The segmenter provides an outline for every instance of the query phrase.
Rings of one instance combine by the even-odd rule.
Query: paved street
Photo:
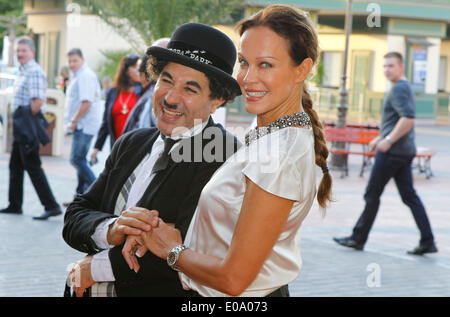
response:
[[[415,171],[415,186],[427,209],[440,253],[420,257],[407,255],[406,251],[415,247],[419,239],[419,234],[409,210],[401,201],[393,181],[388,185],[382,197],[381,208],[364,252],[356,251],[339,246],[332,241],[332,236],[345,236],[349,234],[363,207],[363,194],[369,173],[360,178],[358,174],[361,157],[350,157],[350,176],[344,179],[339,178],[340,172],[332,172],[334,177],[334,197],[336,201],[327,211],[326,217],[322,219],[316,204],[302,227],[302,245],[303,269],[298,279],[290,284],[291,296],[450,296],[450,127],[421,124],[416,128],[418,145],[434,148],[439,151],[432,160],[433,178],[427,180],[424,175]],[[42,213],[42,207],[27,175],[25,185],[24,215],[0,215],[0,296],[61,296],[67,272],[66,266],[84,255],[68,247],[62,239],[63,216],[59,216],[43,222],[35,221],[31,217]],[[71,199],[76,183],[75,171],[67,160],[70,142],[66,142],[63,157],[43,157],[43,164],[55,195],[60,203]],[[0,209],[7,205],[8,171],[9,155],[4,153],[0,155]],[[98,175],[105,158],[105,152],[93,171]]]

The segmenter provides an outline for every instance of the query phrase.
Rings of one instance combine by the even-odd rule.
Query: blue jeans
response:
[[[77,171],[78,185],[76,189],[76,194],[82,194],[94,181],[96,177],[90,168],[87,163],[86,157],[88,152],[93,135],[86,134],[81,131],[83,130],[76,130],[73,135],[72,147],[71,152],[70,159],[70,163],[75,167]]]
[[[412,165],[413,156],[400,156],[387,153],[377,152],[375,157],[375,161],[365,193],[364,198],[366,202],[364,210],[356,224],[353,230],[352,238],[356,241],[363,244],[366,242],[380,205],[380,197],[388,181],[393,177],[403,202],[410,208],[421,235],[420,244],[432,243],[434,239],[429,221],[424,207],[413,186]]]

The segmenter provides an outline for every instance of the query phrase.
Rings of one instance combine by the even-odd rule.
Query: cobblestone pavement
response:
[[[339,178],[340,172],[333,172],[335,201],[327,211],[325,218],[321,217],[316,204],[302,226],[302,245],[303,268],[299,277],[289,285],[292,296],[450,296],[450,127],[425,125],[416,127],[418,145],[436,148],[439,152],[432,160],[432,168],[435,176],[428,180],[416,171],[414,177],[416,189],[425,204],[440,253],[420,257],[407,255],[406,251],[415,247],[419,239],[419,234],[409,210],[401,201],[393,182],[389,183],[382,197],[381,207],[364,252],[344,248],[334,243],[331,237],[349,235],[363,207],[363,194],[369,173],[360,178],[358,172],[361,157],[350,157],[350,176],[343,179]],[[66,245],[61,236],[63,217],[59,216],[42,222],[33,220],[32,216],[41,214],[43,209],[27,175],[26,177],[24,215],[0,215],[0,296],[61,296],[67,274],[66,267],[85,255]],[[60,203],[70,200],[76,185],[76,173],[67,160],[71,139],[66,139],[63,157],[43,157],[43,164],[55,196]],[[0,209],[7,205],[9,153],[0,153]],[[102,153],[99,164],[94,167],[94,171],[98,176],[107,153]]]

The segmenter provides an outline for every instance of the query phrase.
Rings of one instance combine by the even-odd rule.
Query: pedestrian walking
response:
[[[88,165],[86,157],[90,148],[91,142],[94,135],[96,135],[102,119],[101,106],[101,90],[99,81],[95,73],[89,67],[85,61],[81,49],[75,48],[69,51],[67,55],[68,59],[69,67],[73,75],[67,91],[65,124],[73,135],[70,157],[70,162],[77,171],[77,176],[78,184],[75,191],[75,195],[82,194],[95,179],[95,175]],[[67,206],[67,203],[62,204]]]
[[[412,164],[416,151],[414,128],[415,114],[415,104],[412,90],[404,75],[404,66],[402,54],[396,52],[390,52],[384,56],[384,74],[391,83],[392,87],[385,97],[382,109],[380,135],[369,143],[369,151],[376,151],[375,160],[364,196],[365,202],[365,207],[354,228],[351,237],[333,238],[338,244],[358,250],[363,250],[378,211],[380,204],[380,198],[388,181],[393,178],[400,194],[402,200],[410,209],[420,232],[420,242],[416,248],[408,252],[409,254],[420,255],[437,252],[430,223],[423,204],[416,192],[413,185]]]
[[[59,204],[56,202],[44,171],[41,166],[41,162],[39,152],[40,144],[47,144],[50,140],[45,128],[49,126],[42,113],[45,108],[47,81],[46,75],[35,59],[35,48],[34,43],[30,38],[24,37],[17,40],[17,59],[20,64],[20,71],[14,85],[14,96],[12,104],[13,116],[13,142],[9,165],[10,172],[9,179],[9,207],[0,210],[0,213],[17,214],[22,214],[24,172],[27,172],[37,193],[41,203],[45,209],[43,215],[32,218],[38,220],[45,220],[52,216],[56,216],[62,214]]]

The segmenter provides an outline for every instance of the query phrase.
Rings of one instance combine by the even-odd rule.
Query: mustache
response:
[[[177,104],[171,104],[167,103],[167,102],[164,98],[163,103],[163,105],[171,109],[176,110],[178,108]]]

